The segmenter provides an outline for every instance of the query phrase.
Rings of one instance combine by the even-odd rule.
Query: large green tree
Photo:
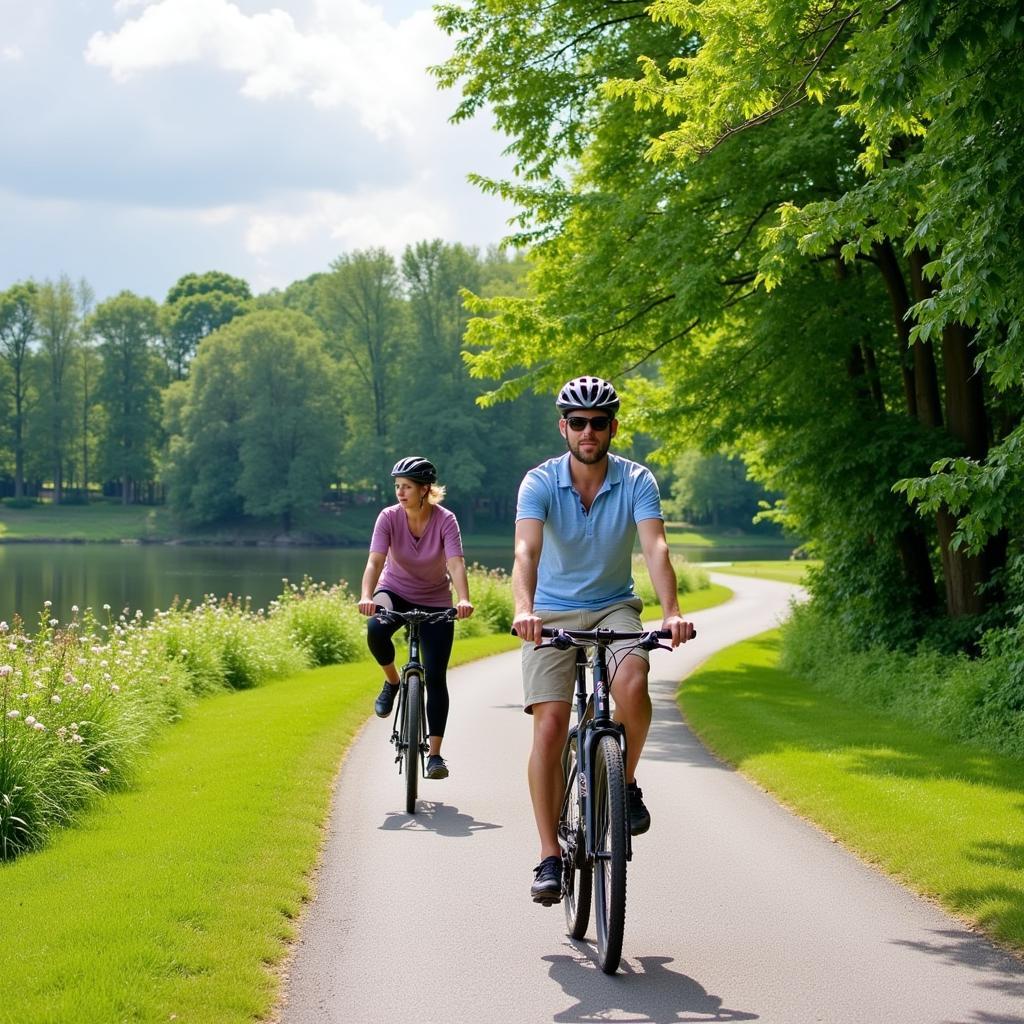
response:
[[[144,488],[153,483],[156,473],[156,459],[160,444],[160,389],[166,374],[157,350],[159,338],[158,307],[154,301],[126,291],[98,306],[88,324],[98,341],[101,362],[95,395],[105,411],[100,452],[102,471],[108,477],[118,481],[123,504],[136,503],[145,496]]]
[[[872,191],[914,132],[884,140],[881,171],[861,140],[867,121],[848,109],[856,90],[822,82],[852,49],[886,66],[890,19],[906,11],[927,55],[925,6],[950,14],[943,4],[852,4],[667,2],[607,5],[526,3],[499,10],[484,2],[442,8],[441,20],[458,38],[455,55],[439,72],[443,81],[463,87],[462,117],[490,103],[518,161],[519,182],[483,182],[521,203],[521,239],[534,242],[531,297],[479,303],[468,338],[481,346],[473,372],[504,380],[493,397],[513,397],[528,387],[550,389],[571,369],[599,371],[624,384],[626,420],[665,440],[665,454],[697,444],[744,448],[761,481],[788,495],[783,514],[818,541],[828,563],[818,591],[865,636],[882,636],[897,623],[904,638],[926,621],[936,596],[929,550],[938,536],[944,556],[948,611],[955,615],[978,609],[975,582],[946,531],[910,518],[890,491],[899,478],[920,475],[950,442],[939,411],[960,409],[960,390],[971,386],[969,339],[955,322],[950,345],[935,354],[928,329],[912,331],[913,319],[947,287],[914,234],[922,221],[907,218],[913,203]],[[861,235],[835,226],[861,204]],[[930,236],[926,245],[945,252],[949,241]],[[910,178],[893,187],[914,194]],[[979,416],[963,417],[976,433]]]
[[[6,369],[3,385],[7,400],[6,424],[13,455],[15,498],[24,496],[26,428],[33,396],[31,371],[32,359],[31,346],[36,334],[37,320],[37,288],[31,281],[14,285],[0,294],[0,357]]]
[[[209,334],[246,310],[251,303],[252,296],[248,282],[221,271],[210,271],[202,274],[190,273],[180,278],[169,291],[161,311],[162,341],[165,357],[173,379],[183,379],[201,340]]]
[[[306,315],[287,310],[263,310],[241,316],[209,336],[199,350],[189,380],[173,385],[165,402],[165,422],[172,434],[167,472],[173,504],[185,517],[202,523],[244,515],[277,519],[285,533],[292,529],[296,516],[317,506],[337,464],[337,454],[342,442],[341,389],[338,370],[327,354],[322,333]]]

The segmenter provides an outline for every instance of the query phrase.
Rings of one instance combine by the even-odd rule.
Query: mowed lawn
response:
[[[774,631],[719,653],[682,684],[678,700],[687,721],[712,751],[863,858],[1016,951],[1024,953],[1024,764],[974,747],[950,742],[897,720],[869,712],[817,690],[778,669],[779,635]]]
[[[268,1015],[278,991],[275,967],[283,957],[310,887],[335,776],[347,745],[368,717],[381,678],[377,665],[365,663],[307,671],[251,690],[211,697],[193,708],[186,720],[168,729],[153,748],[133,790],[102,799],[77,828],[67,830],[46,849],[0,867],[0,1023],[5,1024],[114,1024],[118,1022],[248,1022]],[[518,645],[516,637],[487,636],[458,642],[453,662],[463,662]],[[401,792],[386,743],[382,740],[381,773]]]

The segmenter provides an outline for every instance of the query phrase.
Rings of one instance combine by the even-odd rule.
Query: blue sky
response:
[[[429,3],[406,0],[0,0],[0,136],[4,141],[0,172],[0,289],[25,278],[85,277],[101,300],[126,288],[160,300],[182,274],[218,268],[245,278],[259,292],[325,269],[334,256],[380,244],[398,255],[406,244],[434,236],[484,247],[502,238],[511,209],[466,183],[467,172],[506,176],[511,163],[501,155],[503,141],[483,118],[458,127],[446,123],[458,96],[438,91],[424,68],[445,58],[452,44],[434,26]]]

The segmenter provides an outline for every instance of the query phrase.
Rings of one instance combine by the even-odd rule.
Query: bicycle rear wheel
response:
[[[566,784],[566,794],[559,830],[564,843],[562,855],[563,866],[564,908],[568,933],[573,939],[583,939],[586,933],[590,918],[593,874],[592,865],[586,855],[585,836],[581,819],[578,783],[576,738],[574,734],[567,740],[563,753],[563,767]]]
[[[625,921],[627,856],[629,837],[625,775],[621,748],[615,735],[603,735],[595,748],[593,779],[594,783],[594,816],[596,832],[594,878],[596,921],[599,961],[602,971],[608,974],[616,973],[620,962]]]
[[[419,780],[421,773],[421,739],[423,710],[422,706],[423,696],[421,676],[417,673],[409,673],[406,679],[405,719],[403,727],[406,740],[404,769],[406,774],[406,813],[415,814]]]

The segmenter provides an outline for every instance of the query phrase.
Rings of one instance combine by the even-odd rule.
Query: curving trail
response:
[[[390,724],[372,719],[353,746],[338,782],[323,862],[288,973],[280,1018],[283,1024],[402,1022],[425,1024],[531,1024],[544,1021],[593,1022],[759,1021],[770,1024],[1024,1024],[1024,967],[938,910],[871,870],[710,756],[681,721],[673,696],[679,680],[715,651],[773,626],[784,613],[797,588],[769,581],[720,576],[737,594],[731,602],[693,615],[700,637],[672,654],[654,652],[651,672],[654,721],[638,774],[654,822],[650,833],[635,840],[629,875],[624,961],[618,976],[607,977],[594,965],[591,944],[567,939],[561,907],[538,908],[527,897],[538,850],[524,775],[531,720],[522,713],[518,651],[451,671],[452,711],[445,751],[453,776],[442,782],[423,781],[419,814],[404,814],[404,792],[386,741]]]

